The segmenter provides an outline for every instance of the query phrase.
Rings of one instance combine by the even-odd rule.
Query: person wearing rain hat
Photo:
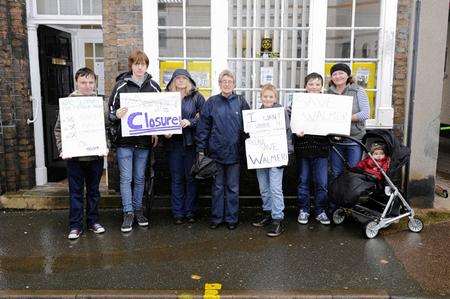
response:
[[[171,200],[174,223],[178,225],[184,222],[192,223],[196,221],[195,217],[197,197],[197,184],[194,178],[191,174],[191,169],[196,159],[195,133],[201,110],[205,101],[203,97],[196,87],[196,84],[189,72],[184,69],[176,69],[167,85],[166,91],[180,92],[182,104],[182,118],[181,122],[182,130],[182,135],[165,135],[165,145],[168,155],[169,165],[171,177]]]
[[[350,136],[360,141],[365,134],[365,121],[369,118],[370,112],[368,97],[364,89],[355,83],[351,75],[351,69],[346,63],[337,63],[332,66],[330,71],[331,79],[329,83],[329,87],[326,93],[338,95],[344,95],[353,97],[351,124]],[[362,150],[358,144],[354,142],[343,141],[342,143],[336,146],[336,148],[347,161],[351,167],[355,167],[357,163],[361,160]],[[330,160],[331,164],[332,176],[335,178],[343,172],[344,168],[344,163],[337,153],[335,151],[331,151]]]

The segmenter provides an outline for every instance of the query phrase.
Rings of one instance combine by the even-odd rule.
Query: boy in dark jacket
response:
[[[298,198],[300,208],[298,218],[298,222],[302,224],[307,224],[309,220],[310,210],[310,181],[312,180],[314,184],[315,190],[314,194],[316,219],[321,223],[327,225],[331,223],[326,213],[328,203],[327,191],[328,175],[328,158],[330,145],[327,137],[315,135],[306,135],[302,132],[294,132],[293,137],[294,148],[298,163]],[[321,93],[323,85],[323,79],[321,75],[317,73],[311,73],[305,77],[305,84],[306,92],[313,93]]]
[[[120,190],[122,199],[123,211],[123,222],[121,228],[121,232],[131,232],[134,220],[140,226],[144,227],[148,226],[148,219],[144,216],[142,204],[142,199],[144,191],[145,179],[145,171],[148,159],[152,146],[156,146],[157,140],[157,136],[137,136],[121,137],[121,118],[125,116],[128,110],[127,107],[121,107],[120,102],[120,93],[127,93],[152,92],[160,92],[161,90],[158,84],[152,80],[150,75],[146,72],[148,67],[149,61],[147,55],[141,51],[134,51],[128,59],[129,72],[120,75],[114,88],[109,100],[109,120],[112,125],[116,127],[115,135],[112,141],[112,145],[118,148],[116,151],[120,175]],[[133,180],[133,190],[131,188]]]
[[[197,148],[198,155],[204,155],[206,151],[208,156],[216,161],[218,170],[212,186],[212,207],[210,229],[216,229],[220,223],[226,222],[228,229],[233,230],[237,227],[238,220],[239,198],[239,178],[241,137],[243,133],[243,127],[242,110],[250,109],[249,105],[242,96],[236,95],[233,91],[235,87],[235,76],[230,70],[223,70],[219,76],[219,85],[222,93],[213,96],[208,99],[202,109],[196,134]]]
[[[83,202],[84,192],[84,186],[86,183],[87,220],[88,228],[96,234],[100,234],[105,232],[105,228],[99,223],[99,217],[98,206],[100,198],[99,186],[103,170],[104,157],[100,156],[94,156],[76,157],[74,158],[62,156],[61,129],[59,114],[55,125],[54,132],[57,147],[61,157],[67,161],[67,167],[69,190],[70,195],[69,224],[70,230],[68,238],[72,240],[79,238],[83,230],[83,220],[84,206]],[[95,87],[96,75],[90,68],[81,68],[76,72],[75,79],[76,90],[68,97],[83,96],[96,96]]]

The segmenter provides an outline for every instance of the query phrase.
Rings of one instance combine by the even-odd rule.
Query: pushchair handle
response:
[[[365,153],[368,153],[369,151],[365,145],[359,140],[347,135],[337,134],[328,134],[326,136],[331,144],[331,145],[335,145],[342,144],[342,140],[335,140],[335,138],[346,139],[356,143],[360,145],[362,149]]]

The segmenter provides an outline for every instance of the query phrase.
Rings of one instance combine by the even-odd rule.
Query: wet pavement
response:
[[[206,284],[220,284],[220,295],[254,294],[255,298],[270,294],[292,294],[328,295],[343,294],[378,296],[432,297],[437,296],[450,297],[450,222],[426,226],[420,234],[403,231],[389,233],[389,229],[376,239],[368,240],[363,238],[362,229],[358,223],[348,222],[338,226],[323,226],[313,220],[307,225],[296,224],[295,210],[287,211],[286,232],[277,238],[267,238],[264,229],[254,228],[249,224],[256,210],[248,209],[241,212],[241,225],[234,231],[229,231],[224,225],[215,230],[209,229],[206,215],[196,224],[175,226],[167,210],[154,210],[149,229],[135,227],[131,233],[126,234],[120,233],[121,213],[117,210],[101,210],[101,216],[107,231],[104,235],[95,235],[91,232],[85,232],[79,240],[71,241],[66,239],[68,211],[0,212],[0,298],[12,290],[122,290],[144,290],[159,294],[204,294]]]

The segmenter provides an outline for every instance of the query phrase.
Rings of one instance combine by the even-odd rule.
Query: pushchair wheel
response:
[[[378,223],[374,221],[370,221],[365,227],[365,234],[367,238],[371,239],[377,236],[379,230]]]
[[[408,227],[411,232],[416,232],[416,233],[420,232],[423,228],[423,223],[420,219],[414,218],[410,218],[408,222]]]
[[[334,223],[338,225],[342,223],[345,219],[346,215],[345,216],[345,211],[343,209],[339,208],[333,212],[332,218]]]

